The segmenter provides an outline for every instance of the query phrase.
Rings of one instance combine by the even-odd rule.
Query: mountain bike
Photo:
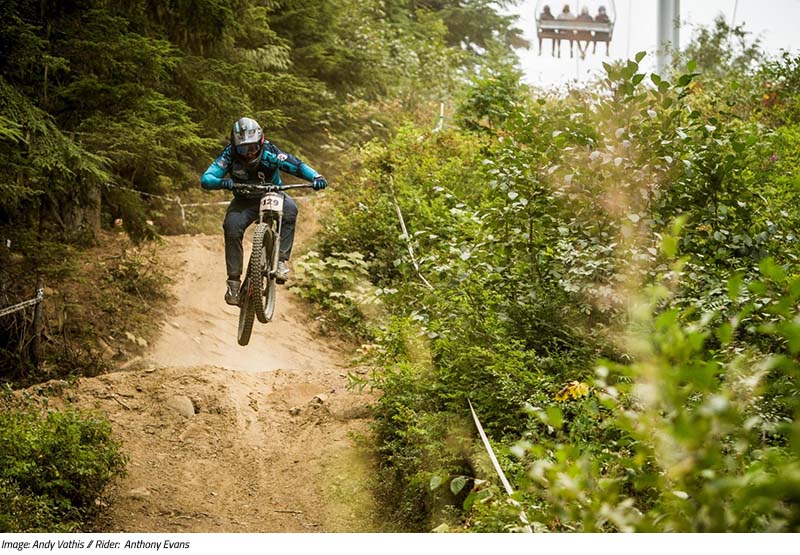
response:
[[[261,192],[259,215],[254,231],[252,249],[244,279],[238,295],[240,310],[237,340],[239,345],[246,346],[250,340],[255,316],[261,324],[270,322],[274,314],[277,282],[276,273],[278,264],[284,196],[282,192],[289,189],[312,188],[312,184],[299,184],[279,185],[263,183],[259,184],[234,184],[234,190],[252,193]]]

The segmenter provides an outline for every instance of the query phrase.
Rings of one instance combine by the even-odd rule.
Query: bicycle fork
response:
[[[269,264],[265,264],[264,270],[266,277],[271,278],[275,276],[279,259],[281,236],[283,206],[284,200],[284,193],[271,192],[262,197],[259,215],[259,224],[268,224],[274,231],[272,251],[269,255],[270,259]]]

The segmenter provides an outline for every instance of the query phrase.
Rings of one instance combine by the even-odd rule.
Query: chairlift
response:
[[[596,54],[597,42],[606,42],[606,56],[609,56],[609,49],[617,14],[614,0],[574,0],[570,2],[551,0],[538,0],[536,6],[536,21],[539,44],[539,56],[542,52],[542,41],[549,38],[552,42],[552,55],[561,58],[561,41],[568,40],[570,44],[570,57],[574,57],[574,46],[576,42],[582,59],[585,59],[590,43],[592,44],[592,54]],[[554,14],[551,7],[556,10]]]

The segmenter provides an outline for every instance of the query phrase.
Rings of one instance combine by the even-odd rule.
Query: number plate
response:
[[[263,211],[269,211],[282,212],[284,200],[283,195],[279,193],[268,193],[261,199],[260,210]]]

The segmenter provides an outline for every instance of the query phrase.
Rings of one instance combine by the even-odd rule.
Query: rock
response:
[[[145,487],[139,487],[141,488],[136,488],[129,491],[129,496],[135,498],[139,499],[143,499],[151,496],[151,492]]]
[[[120,370],[133,369],[134,366],[142,362],[142,357],[138,356],[137,356],[118,366]]]
[[[324,394],[319,394],[315,396],[314,396],[310,402],[309,404],[316,405],[323,405],[328,400],[328,396]]]
[[[107,339],[101,338],[97,338],[97,344],[100,350],[101,356],[106,360],[111,360],[118,355],[119,351],[115,344],[115,340],[109,336]]]
[[[292,416],[297,416],[300,414],[301,410],[299,407],[294,407],[289,410],[289,414]]]
[[[194,416],[195,412],[194,404],[192,402],[188,397],[181,395],[175,395],[166,400],[166,406],[172,409],[182,416],[189,418]]]

